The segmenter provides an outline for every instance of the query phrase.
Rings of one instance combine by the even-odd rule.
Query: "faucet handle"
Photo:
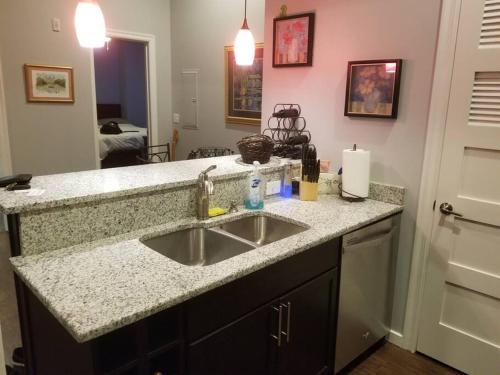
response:
[[[207,182],[207,187],[208,193],[209,195],[213,195],[214,193],[214,186],[212,181],[210,180],[208,181]]]
[[[206,174],[211,171],[217,168],[217,166],[216,165],[212,165],[210,166],[205,170],[202,172],[200,173],[205,174]]]
[[[237,205],[235,201],[232,201],[230,202],[229,213],[233,213],[238,212],[238,210]]]

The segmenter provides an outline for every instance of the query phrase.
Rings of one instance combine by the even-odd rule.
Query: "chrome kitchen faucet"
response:
[[[213,190],[214,190],[212,181],[209,180],[208,176],[208,172],[216,169],[216,165],[212,165],[205,170],[200,173],[198,177],[197,188],[196,200],[197,212],[197,218],[200,220],[205,220],[209,218],[209,213],[208,215],[209,207],[209,196],[213,194]]]

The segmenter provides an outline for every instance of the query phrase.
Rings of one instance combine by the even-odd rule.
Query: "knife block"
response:
[[[318,183],[309,182],[303,181],[301,181],[300,184],[299,196],[301,201],[316,201],[318,198]]]

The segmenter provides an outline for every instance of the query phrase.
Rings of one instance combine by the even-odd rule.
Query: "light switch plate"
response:
[[[281,182],[280,180],[276,180],[274,181],[268,181],[266,185],[266,195],[272,195],[279,194],[281,189]]]
[[[59,18],[52,18],[51,22],[52,30],[52,31],[56,32],[60,32],[61,30],[61,22]]]
[[[175,124],[179,124],[180,122],[180,114],[178,113],[173,113],[173,121]]]

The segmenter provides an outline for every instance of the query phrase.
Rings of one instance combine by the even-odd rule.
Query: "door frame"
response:
[[[148,145],[154,145],[159,144],[158,111],[157,81],[156,54],[156,40],[155,35],[128,31],[116,29],[107,29],[106,35],[111,38],[131,41],[142,42],[146,44],[146,66],[147,70],[146,79],[146,95],[148,114]],[[95,78],[94,53],[93,49],[90,50],[91,68],[91,75],[92,97],[94,122],[93,127],[97,130],[97,111],[96,107],[97,103],[96,95]],[[94,136],[96,168],[100,170],[99,139],[96,131],[94,132]]]
[[[10,145],[6,110],[7,110],[6,106],[3,75],[2,63],[0,58],[0,165],[2,172],[6,175],[12,175],[12,163]],[[7,221],[4,215],[0,215],[0,232],[7,230]],[[3,351],[0,351],[0,356],[3,356]],[[3,369],[0,366],[0,375]],[[1,342],[1,336],[0,339]]]
[[[3,172],[7,175],[12,175],[12,162],[11,157],[9,136],[7,119],[6,110],[6,106],[3,75],[2,63],[0,58],[0,161]]]
[[[443,0],[442,5],[435,64],[424,156],[418,204],[415,234],[409,284],[402,343],[402,347],[415,353],[417,344],[427,264],[434,226],[434,204],[436,197],[439,179],[442,151],[444,140],[453,71],[455,53],[462,0]]]

